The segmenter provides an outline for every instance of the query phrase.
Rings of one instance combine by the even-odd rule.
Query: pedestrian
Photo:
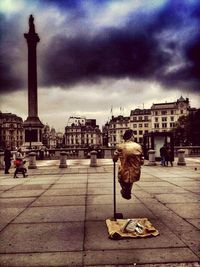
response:
[[[21,148],[20,147],[17,151],[16,156],[16,158],[22,158],[23,157]]]
[[[173,166],[173,156],[172,151],[169,145],[167,148],[167,158],[170,163],[171,166]],[[168,161],[167,164],[168,166]]]
[[[144,162],[143,156],[142,147],[134,141],[133,130],[130,129],[125,132],[123,136],[124,142],[118,145],[117,149],[114,153],[113,160],[115,163],[120,157],[120,161],[118,173],[118,180],[121,186],[121,194],[123,198],[127,199],[131,199],[131,193],[132,187],[134,182],[139,181],[141,172],[141,166]]]
[[[167,158],[167,152],[166,147],[164,144],[160,149],[161,164],[162,166],[166,166],[165,165]]]
[[[5,174],[9,174],[9,170],[11,166],[12,155],[11,151],[9,147],[7,147],[4,152],[4,156],[5,168]]]
[[[26,173],[27,173],[27,169],[25,167],[25,163],[27,162],[22,160],[24,159],[20,158],[16,158],[15,162],[14,160],[15,168],[16,168],[14,173],[14,177],[12,178],[20,178],[16,175],[19,173],[23,173],[22,174],[24,178],[28,176]]]

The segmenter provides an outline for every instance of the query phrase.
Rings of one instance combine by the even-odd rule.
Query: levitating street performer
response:
[[[121,194],[123,198],[127,199],[131,199],[131,190],[134,182],[138,181],[140,178],[141,170],[141,166],[144,162],[143,158],[142,147],[134,141],[133,130],[130,129],[125,132],[123,136],[124,141],[125,142],[118,145],[116,150],[114,153],[113,162],[117,162],[118,158],[120,158],[120,161],[118,173],[118,180],[121,186]]]

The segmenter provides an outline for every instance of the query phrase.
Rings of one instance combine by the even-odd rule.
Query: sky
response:
[[[27,85],[27,45],[23,34],[29,32],[28,20],[31,13],[34,17],[35,28],[40,38],[37,48],[38,98],[39,117],[42,122],[63,132],[70,116],[82,116],[95,119],[100,126],[106,123],[112,115],[120,115],[129,116],[132,109],[139,108],[150,108],[153,103],[170,102],[176,101],[181,95],[185,98],[189,97],[191,107],[200,108],[200,0],[58,0],[0,0],[0,111],[5,112],[11,112],[21,117],[25,120],[28,114]]]

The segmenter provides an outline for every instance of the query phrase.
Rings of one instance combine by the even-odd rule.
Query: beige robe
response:
[[[141,165],[143,164],[142,151],[142,147],[138,144],[130,140],[129,140],[119,145],[118,145],[117,149],[114,154],[113,160],[117,160],[119,156],[120,160],[118,174],[119,183],[121,180],[122,182],[131,183],[138,181],[140,179],[141,169]]]

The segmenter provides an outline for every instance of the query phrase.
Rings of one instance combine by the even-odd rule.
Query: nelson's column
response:
[[[37,87],[37,65],[36,48],[37,44],[40,40],[38,35],[35,31],[34,19],[32,15],[30,15],[29,20],[29,32],[24,34],[25,39],[27,40],[28,50],[28,116],[26,120],[24,121],[23,126],[25,130],[25,146],[36,146],[38,147],[42,145],[42,129],[44,126],[41,122],[38,116],[38,110]]]

